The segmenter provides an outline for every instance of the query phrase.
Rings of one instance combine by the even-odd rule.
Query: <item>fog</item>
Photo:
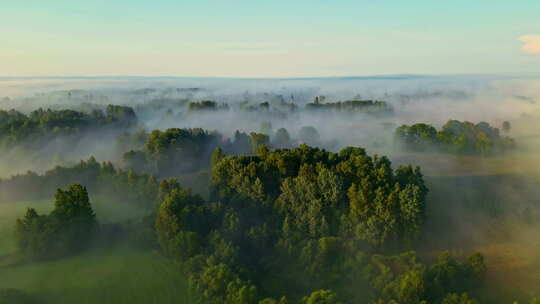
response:
[[[266,133],[272,142],[278,129],[285,128],[289,133],[295,146],[302,143],[299,133],[302,127],[313,126],[321,136],[316,145],[334,152],[348,146],[364,147],[369,154],[387,155],[395,167],[408,164],[421,167],[428,187],[426,232],[421,246],[422,254],[429,259],[442,249],[463,253],[478,251],[484,253],[490,270],[488,279],[498,286],[506,284],[505,275],[517,281],[507,285],[516,288],[503,295],[519,297],[540,292],[536,285],[518,283],[534,280],[540,272],[540,261],[536,258],[539,246],[540,188],[540,79],[528,77],[474,76],[426,76],[400,75],[394,76],[338,78],[274,79],[214,79],[123,77],[95,78],[0,78],[0,110],[15,110],[28,114],[37,109],[69,109],[90,113],[111,104],[132,107],[137,119],[136,124],[119,128],[114,125],[86,130],[69,135],[58,135],[44,144],[36,145],[33,139],[21,141],[18,145],[1,145],[0,178],[7,180],[12,176],[32,171],[43,174],[57,166],[72,166],[92,156],[99,161],[111,161],[117,168],[129,170],[123,153],[143,148],[144,144],[121,144],[121,134],[175,128],[199,128],[220,133],[222,143],[234,138],[236,131]],[[486,122],[502,131],[504,121],[512,126],[503,133],[515,140],[515,149],[495,155],[461,155],[428,150],[421,152],[408,150],[395,143],[395,131],[398,126],[425,123],[439,129],[449,120],[469,121],[475,123]],[[326,104],[349,100],[374,100],[386,102],[392,110],[383,113],[339,110],[319,111],[310,110],[305,106],[317,99]],[[205,167],[174,176],[203,196],[208,196],[209,170]],[[218,108],[207,110],[192,110],[190,103],[214,100]],[[110,195],[103,192],[95,196],[102,200],[122,200],[123,196]],[[12,193],[29,191],[13,182],[9,197],[18,197]],[[124,211],[103,207],[104,213],[111,218]],[[99,192],[102,184],[88,188]],[[212,152],[202,149],[199,155],[208,155]],[[524,261],[518,268],[514,265],[517,260]],[[269,107],[262,109],[261,104],[266,102]]]
[[[439,127],[452,118],[477,123],[483,120],[500,129],[502,121],[510,121],[513,126],[511,135],[517,139],[526,138],[526,144],[519,144],[522,148],[527,147],[538,133],[535,122],[539,107],[536,101],[540,99],[540,80],[533,78],[482,76],[404,76],[313,79],[217,79],[161,78],[131,77],[127,78],[82,78],[0,79],[0,109],[16,109],[26,114],[38,108],[65,109],[88,111],[110,104],[126,105],[134,108],[138,121],[138,129],[150,130],[172,128],[202,128],[210,131],[215,130],[230,138],[237,129],[244,132],[275,132],[280,128],[286,128],[293,138],[302,126],[314,126],[320,134],[323,147],[335,151],[345,146],[362,146],[370,151],[392,156],[396,151],[391,145],[394,128],[403,124],[426,123]],[[40,151],[14,152],[19,157],[13,158],[13,151],[5,152],[0,164],[3,176],[28,170],[43,170],[51,162],[58,164],[68,163],[93,155],[101,159],[119,160],[121,151],[114,151],[115,132],[106,137],[101,130],[99,134],[87,134],[85,139],[66,149],[61,138],[49,144]],[[382,117],[361,113],[332,112],[324,113],[304,111],[305,104],[313,101],[316,96],[325,96],[324,102],[333,102],[360,98],[385,101],[393,107],[393,113]],[[209,111],[189,113],[187,105],[190,101],[210,100],[230,105],[227,110]],[[257,106],[261,102],[270,102],[270,110],[247,112],[239,107],[249,105]],[[292,113],[278,103],[295,104],[299,108]],[[261,123],[271,123],[271,129],[261,130]]]

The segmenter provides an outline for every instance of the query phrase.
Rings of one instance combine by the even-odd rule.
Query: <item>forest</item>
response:
[[[270,84],[248,90],[248,81],[233,92],[219,89],[209,80],[197,84],[179,80],[178,87],[163,86],[118,88],[118,82],[107,84],[111,88],[64,89],[5,97],[0,105],[0,272],[0,303],[52,303],[349,304],[424,304],[540,303],[538,246],[539,188],[537,161],[537,105],[506,97],[496,100],[480,115],[466,109],[485,106],[477,91],[455,91],[450,87],[436,87],[446,79],[430,82],[422,79],[419,83],[432,91],[385,91],[391,83],[374,92],[375,83],[356,80],[349,90],[331,88],[334,80],[319,80],[320,90],[291,81],[283,89]],[[447,110],[435,118],[425,101],[447,105]],[[503,114],[495,110],[510,101],[520,112]]]

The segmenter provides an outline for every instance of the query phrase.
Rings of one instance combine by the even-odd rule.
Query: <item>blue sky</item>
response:
[[[112,75],[158,75],[212,77],[298,77],[397,74],[491,74],[499,73],[530,74],[540,70],[540,1],[511,0],[428,1],[424,0],[364,1],[275,0],[271,1],[198,0],[171,1],[165,0],[143,1],[139,0],[91,1],[16,1],[0,0],[0,76],[50,76]]]

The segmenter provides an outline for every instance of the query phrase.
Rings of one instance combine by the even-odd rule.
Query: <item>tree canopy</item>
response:
[[[422,123],[418,123],[410,126],[404,125],[396,129],[394,135],[397,143],[406,149],[414,151],[437,151],[450,153],[490,155],[502,153],[511,150],[515,148],[514,140],[508,137],[501,136],[499,130],[491,126],[486,122],[482,122],[475,124],[466,121],[462,122],[455,120],[449,120],[438,132],[435,127]]]

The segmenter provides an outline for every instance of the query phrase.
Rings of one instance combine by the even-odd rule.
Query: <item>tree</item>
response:
[[[158,240],[164,252],[169,256],[176,259],[183,260],[192,257],[201,251],[201,241],[210,228],[208,221],[210,220],[203,205],[203,200],[199,196],[193,195],[189,191],[177,188],[173,188],[167,195],[162,195],[163,199],[158,211],[155,224],[155,229]]]
[[[449,294],[442,300],[441,304],[476,304],[479,303],[475,300],[469,297],[467,293],[460,294],[452,293],[450,294]]]
[[[279,128],[274,136],[273,145],[274,146],[278,148],[290,148],[291,146],[291,140],[290,136],[288,132],[285,128]]]
[[[435,150],[437,147],[437,132],[435,128],[427,124],[422,123],[418,123],[411,126],[404,125],[396,129],[395,134],[395,138],[408,149],[416,151],[423,151],[430,148]]]
[[[29,208],[25,216],[21,219],[17,219],[15,229],[19,248],[27,257],[35,259],[53,258],[77,252],[81,250],[87,246],[97,223],[88,198],[87,189],[79,184],[70,185],[67,190],[58,189],[55,198],[55,207],[49,215],[38,215],[34,209]]]
[[[486,122],[480,122],[476,124],[465,121],[449,120],[442,128],[439,132],[432,126],[421,123],[415,124],[410,126],[404,125],[396,129],[394,134],[396,141],[406,149],[414,151],[425,151],[429,149],[434,151],[450,153],[490,155],[507,151],[514,148],[515,144],[511,138],[500,136],[498,129],[491,126]]]
[[[308,296],[303,298],[302,303],[305,304],[342,304],[342,302],[338,301],[337,298],[336,294],[330,290],[318,290],[313,292]]]
[[[257,304],[288,304],[289,302],[286,297],[283,297],[278,300],[276,300],[272,298],[266,298],[258,302],[260,303]]]
[[[55,198],[55,207],[51,214],[51,216],[60,222],[62,233],[66,238],[68,243],[67,246],[73,249],[83,248],[87,240],[83,237],[90,235],[96,223],[95,214],[91,206],[86,188],[79,184],[73,184],[66,190],[58,189]]]
[[[264,145],[268,146],[270,142],[269,137],[268,135],[254,132],[253,132],[251,133],[250,134],[250,142],[253,154],[254,153],[256,153],[260,147]]]
[[[147,168],[153,170],[153,173],[161,176],[189,172],[209,165],[208,160],[213,150],[218,147],[221,141],[221,135],[215,132],[208,132],[199,128],[187,129],[171,128],[164,131],[156,130],[152,131],[149,135],[143,150],[148,163]]]
[[[319,145],[320,141],[320,136],[317,130],[312,126],[304,126],[299,130],[298,137],[302,143],[312,146],[316,146]]]
[[[223,151],[220,147],[217,147],[212,154],[210,158],[210,163],[211,167],[214,167],[225,155]]]
[[[243,132],[241,132],[237,130],[235,133],[234,137],[233,146],[233,151],[238,154],[247,154],[252,153],[252,149],[250,141],[250,136]]]
[[[511,129],[511,125],[509,121],[504,121],[502,125],[502,128],[503,132],[508,133]]]
[[[85,226],[90,227],[95,223],[95,215],[90,204],[86,188],[79,184],[73,184],[66,190],[58,189],[55,198],[55,207],[52,214],[65,222],[70,221],[78,221]]]
[[[257,289],[247,281],[244,281],[237,275],[225,264],[207,266],[196,280],[195,287],[201,294],[206,303],[213,304],[245,304],[256,303],[257,295]]]

